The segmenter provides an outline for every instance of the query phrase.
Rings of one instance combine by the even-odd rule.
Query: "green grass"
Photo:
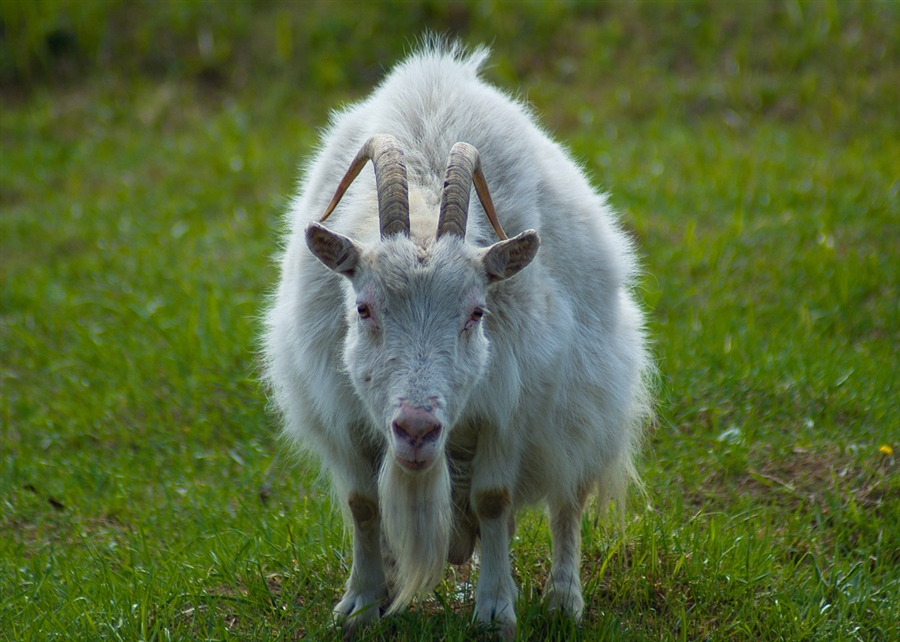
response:
[[[313,462],[298,460],[282,440],[257,378],[256,345],[260,311],[274,282],[279,223],[303,160],[332,108],[365,93],[425,26],[460,34],[467,43],[494,42],[492,81],[529,98],[556,137],[566,142],[621,213],[642,254],[647,274],[641,285],[660,367],[658,420],[648,435],[642,469],[648,494],[635,497],[623,539],[586,516],[583,526],[586,615],[581,628],[547,616],[539,604],[550,546],[546,518],[536,509],[521,518],[512,552],[519,587],[519,640],[897,640],[900,617],[900,363],[900,12],[896,3],[451,3],[376,6],[234,2],[221,12],[215,3],[16,3],[3,0],[0,26],[0,640],[339,640],[329,620],[350,566],[348,539]],[[367,632],[365,639],[460,640],[485,637],[470,625],[475,568],[450,569],[435,594]]]

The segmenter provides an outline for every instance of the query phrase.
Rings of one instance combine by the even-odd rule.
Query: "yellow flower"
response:
[[[879,451],[884,454],[889,456],[893,454],[893,450],[890,446],[885,444],[879,447]]]

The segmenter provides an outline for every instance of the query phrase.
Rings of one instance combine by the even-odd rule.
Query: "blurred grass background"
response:
[[[896,2],[305,2],[0,1],[0,640],[336,639],[328,621],[349,567],[347,538],[311,463],[298,465],[279,438],[256,377],[257,317],[277,274],[270,260],[298,171],[332,108],[365,96],[426,29],[494,48],[487,79],[532,103],[549,132],[569,146],[638,241],[647,273],[641,287],[661,368],[659,420],[648,436],[644,467],[649,506],[637,506],[624,541],[584,523],[587,617],[581,630],[544,616],[539,607],[550,541],[544,517],[535,510],[522,519],[514,549],[521,639],[896,640],[900,609],[900,476],[897,471],[900,328],[900,5]],[[369,632],[369,639],[472,639],[470,568],[462,568],[412,611]]]
[[[326,91],[341,87],[368,87],[379,79],[391,62],[400,58],[425,29],[497,47],[494,76],[514,85],[552,78],[596,86],[598,91],[625,84],[613,106],[627,101],[627,116],[696,115],[731,109],[739,116],[754,115],[789,119],[814,111],[817,117],[809,126],[831,128],[861,121],[887,125],[898,97],[891,81],[898,55],[896,2],[644,2],[534,1],[528,2],[399,0],[370,3],[336,2],[209,1],[45,0],[22,2],[6,0],[0,18],[0,78],[4,83],[75,82],[93,74],[190,78],[213,86],[242,88],[255,82],[287,81],[299,91]]]

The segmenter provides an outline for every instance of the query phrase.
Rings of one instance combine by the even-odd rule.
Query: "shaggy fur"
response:
[[[268,310],[265,340],[266,377],[289,436],[320,457],[354,531],[353,564],[345,595],[334,610],[351,634],[363,622],[377,618],[383,600],[393,599],[391,610],[402,609],[417,592],[430,590],[440,578],[446,560],[465,562],[480,538],[481,571],[476,592],[476,617],[508,637],[514,634],[516,588],[508,564],[514,512],[527,503],[547,502],[555,551],[546,593],[549,606],[579,617],[583,606],[579,574],[581,513],[591,493],[622,507],[627,483],[635,478],[633,460],[649,410],[646,382],[652,367],[645,345],[642,315],[630,292],[637,268],[632,247],[602,196],[593,190],[575,162],[536,125],[528,108],[478,79],[487,51],[470,53],[438,44],[424,47],[396,68],[370,98],[335,115],[306,171],[290,211],[279,286]],[[409,178],[411,235],[380,238],[374,176],[370,169],[360,173],[325,226],[307,227],[322,214],[351,160],[369,136],[384,133],[395,137],[403,151]],[[478,148],[498,216],[510,237],[532,229],[540,235],[529,233],[499,244],[474,193],[465,241],[452,235],[435,238],[445,168],[451,147],[462,140]],[[408,405],[431,409],[443,427],[434,445],[439,455],[425,470],[413,471],[398,465],[401,448],[391,424]],[[384,553],[396,558],[396,577],[385,576]]]

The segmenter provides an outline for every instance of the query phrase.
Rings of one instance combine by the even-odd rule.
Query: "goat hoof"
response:
[[[476,604],[476,618],[480,624],[492,630],[496,637],[505,641],[511,641],[515,639],[516,627],[517,623],[514,604],[511,600],[497,600],[487,604]]]
[[[344,596],[334,609],[335,622],[342,626],[344,640],[349,642],[355,638],[357,633],[365,624],[379,620],[381,616],[381,604],[383,597],[371,594],[367,594],[351,589]]]
[[[580,586],[573,582],[553,582],[547,587],[545,597],[545,603],[549,612],[560,612],[573,619],[576,623],[580,622],[584,606],[584,602]]]

